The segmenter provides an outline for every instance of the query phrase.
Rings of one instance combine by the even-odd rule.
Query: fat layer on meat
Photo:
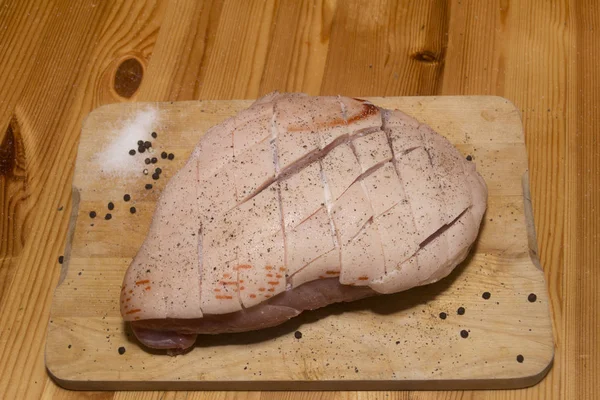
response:
[[[444,137],[399,110],[383,110],[364,100],[342,97],[313,97],[302,94],[274,93],[264,96],[247,109],[207,131],[184,167],[172,178],[159,199],[148,236],[125,274],[121,294],[121,313],[139,339],[149,347],[179,349],[192,346],[196,334],[246,331],[276,325],[307,310],[377,294],[392,293],[437,281],[450,273],[466,256],[476,237],[487,202],[487,187],[473,166]]]

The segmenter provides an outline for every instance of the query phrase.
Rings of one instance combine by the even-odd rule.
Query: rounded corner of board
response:
[[[61,377],[58,373],[54,372],[52,367],[52,363],[47,361],[47,352],[46,350],[45,359],[45,368],[51,380],[55,383],[62,388],[67,389],[71,389],[71,390],[76,388],[73,381],[64,377]]]
[[[552,368],[554,361],[554,351],[553,349],[546,363],[544,363],[542,368],[526,376],[521,377],[515,380],[515,389],[531,387],[536,385],[542,382]]]

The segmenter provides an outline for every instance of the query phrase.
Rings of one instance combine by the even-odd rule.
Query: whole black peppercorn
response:
[[[142,146],[144,143],[144,141],[142,140],[138,140],[137,143],[138,146]]]
[[[151,163],[151,159],[149,158],[147,158],[144,160],[145,164],[150,164]]]
[[[129,154],[132,155],[132,156],[136,154],[136,151],[134,149],[130,149],[132,150],[129,150]]]
[[[105,216],[105,220],[110,220],[112,217],[113,216],[109,213],[108,212]]]
[[[123,198],[126,202],[130,201],[131,197],[129,194],[125,194]]]
[[[136,212],[136,208],[134,207],[130,207],[130,212],[131,214],[135,214]]]
[[[96,213],[95,211],[90,211],[89,215],[91,219],[92,218],[95,218],[97,214]]]
[[[462,338],[468,338],[469,334],[467,330],[461,330],[460,334]]]
[[[118,353],[121,355],[123,355],[126,351],[125,347],[122,346],[118,348]]]
[[[161,158],[164,159],[165,159],[169,156],[168,155],[167,153],[163,151],[161,154]]]
[[[159,174],[155,172],[155,173],[152,174],[152,178],[155,180],[158,180],[159,178]]]
[[[169,153],[168,155],[168,159],[171,160],[173,160],[175,157],[173,153]]]
[[[297,339],[301,339],[302,337],[302,333],[300,331],[296,331],[294,334],[295,338]]]
[[[149,141],[145,141],[144,144],[143,144],[146,149],[150,148],[151,146],[151,142]]]
[[[489,292],[485,292],[482,294],[482,298],[486,300],[490,299],[491,295],[491,293]]]
[[[154,157],[151,159],[151,163],[154,164],[156,164],[158,160],[156,159],[158,158]]]
[[[152,187],[152,184],[146,184],[145,187],[145,189],[149,190],[152,189],[153,185]]]
[[[151,135],[153,138],[157,138],[157,133],[156,132],[152,132]]]
[[[463,307],[459,307],[457,310],[457,314],[460,315],[464,315],[465,313],[465,308]]]
[[[528,296],[528,301],[533,303],[534,302],[537,300],[537,295],[533,293],[530,293]]]
[[[113,210],[114,208],[114,204],[111,202],[108,203],[108,208],[109,210]]]

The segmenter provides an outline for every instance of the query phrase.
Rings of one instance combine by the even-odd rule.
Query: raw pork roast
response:
[[[342,97],[312,97],[302,94],[270,94],[256,101],[251,107],[211,128],[202,138],[185,166],[172,178],[160,197],[147,238],[126,272],[121,293],[121,313],[142,343],[152,348],[183,349],[193,346],[197,335],[254,330],[281,324],[305,310],[379,294],[393,293],[434,282],[448,275],[466,256],[477,235],[486,204],[487,188],[472,162],[467,161],[445,138],[401,111],[383,110],[364,100]]]

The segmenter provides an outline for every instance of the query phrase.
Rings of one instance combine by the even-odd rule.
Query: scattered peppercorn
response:
[[[440,319],[445,320],[447,318],[447,314],[445,312],[441,312],[439,315]]]
[[[482,298],[486,300],[490,299],[491,295],[491,293],[489,292],[485,292],[482,294]]]
[[[140,153],[144,153],[146,150],[147,149],[143,146],[139,146],[138,148],[138,152]]]
[[[467,155],[466,159],[469,161],[472,161],[472,156],[471,155]]]
[[[169,153],[168,155],[168,159],[171,160],[173,160],[175,157],[173,153]]]
[[[466,330],[461,330],[460,334],[462,338],[467,338],[469,335],[468,331]]]
[[[152,187],[152,184],[146,184],[145,187],[145,189],[149,190],[152,189],[153,185]]]
[[[114,208],[114,203],[110,202],[108,204],[108,208],[109,210],[113,210]]]
[[[138,146],[142,146],[144,143],[144,141],[142,140],[138,140],[137,143]]]
[[[168,155],[167,153],[163,151],[161,154],[161,158],[164,159],[165,159],[169,156]]]
[[[112,217],[113,216],[109,213],[108,212],[105,216],[105,220],[110,220]]]
[[[126,200],[126,202],[130,201],[131,198],[129,194],[125,194],[123,198],[125,202]]]
[[[95,211],[91,211],[89,214],[90,218],[95,218],[97,214],[96,213]]]
[[[144,160],[145,164],[150,164],[151,163],[151,159],[149,158],[147,158]]]
[[[153,173],[152,177],[154,180],[158,180],[159,178],[159,174],[155,172],[156,173]]]
[[[136,212],[136,208],[134,207],[130,207],[130,212],[131,214],[135,214]]]
[[[156,132],[152,132],[151,135],[153,138],[157,138],[157,133]]]
[[[465,308],[463,307],[459,307],[457,310],[457,314],[460,315],[464,315],[465,313]]]
[[[63,264],[64,258],[64,256],[62,255],[58,257],[58,260],[59,264]]]
[[[146,149],[149,149],[151,146],[151,142],[149,141],[145,141],[144,144],[143,144]]]
[[[537,295],[534,293],[530,293],[528,296],[528,301],[533,303],[534,302],[537,300]]]
[[[130,149],[132,150],[129,150],[129,154],[132,155],[132,156],[136,154],[136,151],[134,149]]]
[[[294,334],[295,338],[297,339],[301,339],[302,337],[302,333],[300,331],[296,331]]]
[[[151,163],[154,164],[156,164],[158,160],[156,159],[158,158],[154,157],[151,159]]]
[[[517,355],[516,359],[519,363],[523,363],[524,361],[524,356],[520,354],[518,355]]]
[[[125,347],[122,346],[118,348],[118,353],[121,355],[123,355],[126,351]]]
[[[158,167],[155,169],[155,173],[160,174],[162,173],[162,169],[159,167]]]

